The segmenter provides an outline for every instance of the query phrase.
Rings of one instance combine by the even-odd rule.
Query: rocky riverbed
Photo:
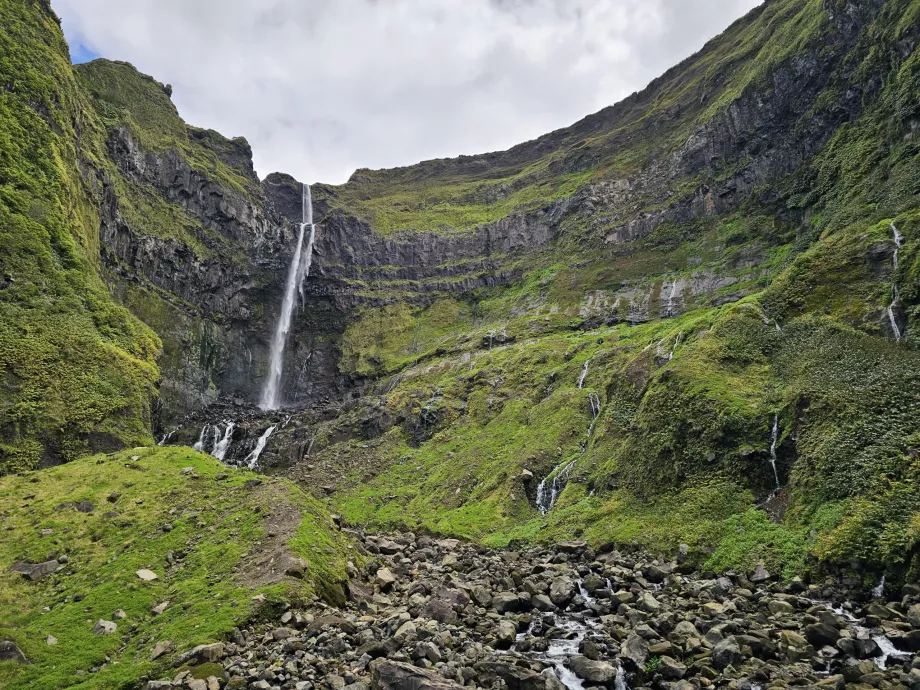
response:
[[[761,567],[753,574],[720,576],[696,572],[679,556],[674,561],[612,551],[598,552],[577,541],[523,551],[498,551],[450,540],[410,534],[356,535],[363,556],[349,566],[348,600],[339,607],[316,601],[307,607],[274,609],[268,602],[255,601],[265,615],[229,640],[198,648],[177,658],[174,677],[147,682],[147,690],[166,688],[283,690],[446,690],[462,687],[502,690],[580,690],[593,687],[692,690],[715,687],[749,690],[792,687],[863,688],[920,688],[920,599],[920,587],[908,584],[894,601],[886,599],[882,590],[848,600],[834,581],[807,585],[798,580],[780,583]],[[157,647],[168,655],[168,640]]]

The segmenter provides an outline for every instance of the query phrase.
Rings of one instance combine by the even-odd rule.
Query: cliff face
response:
[[[639,93],[571,126],[503,152],[433,161],[395,170],[358,170],[344,186],[313,185],[317,229],[313,266],[285,356],[283,397],[290,408],[274,416],[255,412],[300,217],[300,182],[279,172],[257,180],[247,142],[184,124],[162,85],[125,64],[101,60],[69,70],[54,18],[39,5],[16,5],[23,25],[52,42],[37,54],[57,70],[55,99],[70,108],[49,125],[19,92],[4,92],[28,127],[71,151],[61,174],[82,184],[77,263],[119,325],[94,317],[92,337],[139,360],[140,380],[108,385],[130,401],[94,407],[95,416],[63,439],[81,451],[139,441],[150,432],[189,444],[235,421],[229,460],[243,463],[269,426],[276,427],[259,462],[327,491],[350,520],[425,528],[498,541],[559,537],[574,527],[594,539],[664,545],[686,542],[726,568],[764,559],[777,568],[798,568],[811,556],[829,562],[910,563],[914,539],[890,541],[920,513],[912,466],[919,446],[917,229],[920,222],[920,4],[915,0],[770,0]],[[8,357],[5,408],[34,416],[5,428],[5,443],[29,464],[53,446],[46,430],[88,419],[67,406],[33,408],[52,384]],[[41,209],[8,195],[4,208],[41,223]],[[4,273],[4,309],[24,272],[15,266]],[[555,484],[557,499],[545,517],[547,487]]]

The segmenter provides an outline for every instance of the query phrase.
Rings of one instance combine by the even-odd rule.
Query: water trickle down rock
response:
[[[897,278],[897,273],[899,265],[898,257],[900,248],[903,246],[903,236],[893,222],[890,225],[896,247],[893,256],[893,271],[892,294],[892,301],[888,307],[887,312],[892,331],[896,340],[900,341],[903,335],[898,325],[895,310],[900,300],[899,289]]]
[[[536,506],[540,511],[542,515],[548,514],[554,505],[565,486],[581,455],[586,452],[596,421],[602,410],[601,402],[596,393],[591,392],[588,396],[592,417],[585,439],[581,444],[579,456],[568,462],[564,461],[555,467],[551,472],[538,486],[536,498]],[[583,371],[587,371],[587,361]]]
[[[777,468],[777,459],[776,448],[779,434],[778,421],[778,415],[775,415],[772,430],[772,436],[770,450],[770,461],[773,471],[776,484],[775,492],[779,492],[781,485]]]
[[[216,444],[211,454],[220,461],[224,461],[225,458],[232,442],[232,434],[235,427],[235,423],[231,421],[227,421],[225,430],[223,436]]]
[[[193,449],[197,451],[204,451],[204,446],[209,428],[209,424],[205,424],[203,427],[197,442],[193,445]]]
[[[276,426],[270,426],[260,437],[257,442],[256,446],[252,452],[247,456],[244,462],[251,469],[255,468],[256,465],[260,456],[267,444],[269,438],[275,430]]]
[[[302,210],[303,218],[299,231],[296,249],[289,268],[281,310],[276,329],[271,344],[269,374],[264,386],[260,406],[263,410],[273,410],[280,408],[280,390],[284,359],[284,352],[292,323],[292,317],[295,304],[295,291],[303,299],[303,282],[309,274],[315,237],[315,227],[313,220],[312,199],[309,185],[304,184],[302,190]],[[303,246],[306,229],[309,228],[309,237],[305,252]]]
[[[584,385],[584,382],[588,372],[590,363],[590,359],[585,361],[584,365],[577,384],[577,389],[583,389]]]

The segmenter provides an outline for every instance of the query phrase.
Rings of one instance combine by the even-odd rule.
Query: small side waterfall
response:
[[[681,339],[683,335],[682,331],[679,331],[677,336],[674,342],[671,350],[668,356],[668,361],[673,360],[676,350],[680,343]]]
[[[270,426],[260,437],[254,450],[248,455],[244,461],[247,466],[251,469],[255,467],[261,454],[266,446],[269,438],[275,430],[276,426]]]
[[[888,307],[887,312],[892,330],[896,340],[900,341],[902,337],[902,333],[898,325],[895,312],[895,308],[900,300],[899,289],[896,273],[899,266],[899,251],[903,245],[903,236],[893,222],[890,225],[896,247],[893,256],[893,270],[895,274],[893,279],[892,290],[892,301]]]
[[[674,302],[681,285],[681,279],[676,277],[671,288],[666,307],[666,317],[673,317],[676,315],[674,309]]]
[[[284,352],[291,327],[295,300],[295,291],[303,298],[303,283],[310,270],[315,233],[313,218],[311,193],[309,185],[304,183],[302,193],[303,221],[300,226],[297,246],[289,268],[281,310],[276,330],[271,345],[269,374],[264,386],[260,407],[264,410],[273,410],[280,408],[280,388],[283,369]],[[309,228],[309,237],[305,252],[303,246],[307,228]]]
[[[773,471],[775,479],[777,492],[781,489],[781,485],[777,468],[777,459],[776,448],[778,441],[779,434],[778,419],[778,415],[775,415],[772,430],[772,440],[770,448],[770,461]]]
[[[584,386],[584,382],[588,372],[590,363],[590,359],[586,360],[583,366],[583,369],[578,380],[577,387],[579,389],[583,389]]]
[[[536,505],[542,515],[548,514],[554,505],[565,486],[581,455],[585,453],[596,422],[602,410],[601,401],[595,392],[588,394],[588,399],[592,415],[592,419],[584,440],[581,445],[579,456],[569,461],[564,461],[555,467],[547,477],[541,481],[537,488]],[[587,362],[584,370],[587,371]]]
[[[164,446],[168,443],[171,438],[178,430],[177,428],[171,431],[167,432],[163,437],[157,444],[159,446]]]
[[[886,583],[886,579],[883,574],[880,580],[872,589],[871,592],[871,596],[877,598],[883,597],[885,589]]]
[[[193,449],[197,451],[203,451],[207,436],[207,433],[210,428],[208,424],[205,424],[201,431],[197,442],[193,445]]]
[[[232,442],[232,434],[235,427],[235,423],[231,421],[227,421],[227,425],[222,438],[217,442],[211,454],[220,461],[224,461],[224,460]]]

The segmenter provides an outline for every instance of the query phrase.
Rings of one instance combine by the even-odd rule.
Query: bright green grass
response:
[[[16,641],[30,659],[31,665],[0,664],[0,685],[6,688],[50,689],[68,687],[107,689],[132,686],[141,675],[155,674],[168,658],[152,664],[147,660],[154,643],[172,639],[178,652],[223,638],[250,615],[251,598],[260,590],[273,599],[283,596],[286,600],[332,591],[345,577],[346,543],[319,504],[283,480],[269,480],[254,489],[243,486],[253,473],[226,469],[212,457],[184,448],[140,448],[113,455],[86,458],[55,468],[0,480],[0,638]],[[309,562],[308,577],[296,585],[277,584],[254,590],[242,584],[240,571],[245,555],[257,552],[271,513],[283,502],[297,507],[304,517],[288,547]],[[70,561],[62,572],[34,584],[7,570],[15,560],[42,561],[53,555],[66,555]],[[101,636],[91,633],[97,619],[111,620],[119,608],[127,614],[114,635]],[[61,503],[90,500],[96,509],[85,515]],[[141,581],[134,572],[143,568],[155,571],[160,579],[149,583]],[[167,600],[172,603],[163,615],[153,616],[151,607]],[[169,554],[183,555],[172,568],[166,561]],[[48,634],[58,638],[57,646],[44,643]],[[42,529],[53,529],[53,535],[41,537]],[[115,510],[119,515],[107,518],[104,513]],[[114,493],[121,494],[113,503],[107,499]]]

